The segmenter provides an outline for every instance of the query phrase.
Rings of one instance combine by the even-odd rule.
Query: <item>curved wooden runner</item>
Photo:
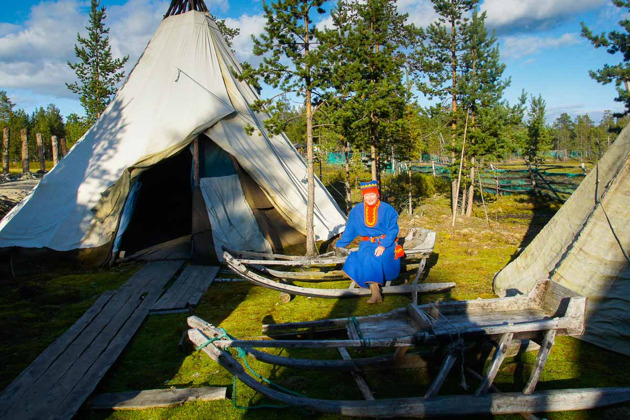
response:
[[[330,289],[312,288],[308,288],[280,283],[259,274],[249,269],[238,260],[232,257],[229,253],[225,252],[224,258],[228,266],[235,272],[254,284],[290,294],[315,297],[330,298],[369,296],[371,293],[369,289],[359,288]],[[441,292],[455,287],[455,283],[450,282],[448,283],[434,283],[416,284],[393,286],[387,286],[382,288],[382,294],[409,294],[414,292],[418,293]]]
[[[541,391],[528,395],[516,392],[478,396],[470,395],[438,396],[430,398],[403,398],[372,400],[328,400],[297,396],[276,390],[266,386],[245,372],[240,363],[227,352],[219,349],[212,345],[208,345],[201,350],[249,387],[270,398],[289,405],[322,412],[363,417],[413,417],[420,418],[434,416],[453,416],[477,414],[502,414],[582,410],[630,401],[630,388],[593,388]],[[187,333],[191,342],[198,346],[207,342],[208,338],[198,330],[192,329]]]

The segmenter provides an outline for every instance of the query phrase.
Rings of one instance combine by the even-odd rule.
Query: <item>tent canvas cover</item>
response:
[[[586,330],[581,339],[630,356],[630,259],[630,226],[628,222],[630,211],[630,126],[627,126],[573,194],[519,256],[494,277],[494,292],[501,296],[518,291],[524,293],[530,290],[538,279],[549,278],[587,297]]]
[[[0,222],[0,247],[47,248],[58,251],[87,250],[107,258],[119,247],[136,235],[136,244],[149,245],[142,237],[158,237],[161,230],[171,231],[171,238],[182,233],[205,233],[210,237],[209,230],[190,231],[191,214],[202,208],[217,252],[222,245],[266,252],[306,240],[307,167],[285,135],[270,135],[262,125],[268,114],[253,112],[249,105],[259,98],[254,90],[233,75],[242,70],[209,14],[198,10],[165,17],[126,81],[99,119],[37,187]],[[316,239],[325,241],[340,232],[345,223],[345,216],[320,181],[316,179],[314,227]],[[194,172],[199,172],[199,193],[195,197]],[[193,159],[194,151],[199,155],[198,166]]]

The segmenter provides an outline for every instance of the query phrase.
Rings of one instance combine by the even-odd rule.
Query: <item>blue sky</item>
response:
[[[589,77],[588,70],[601,68],[605,63],[617,63],[620,58],[593,48],[588,41],[580,37],[580,22],[584,21],[595,33],[619,28],[617,22],[625,16],[607,0],[484,0],[479,7],[488,14],[487,25],[496,30],[503,62],[507,65],[504,75],[511,78],[511,86],[506,90],[505,97],[510,103],[515,103],[522,90],[534,95],[542,94],[547,104],[547,119],[551,122],[564,111],[573,116],[587,113],[598,123],[604,110],[621,111],[622,107],[612,99],[617,95],[612,85],[601,86]],[[0,11],[0,90],[5,90],[17,107],[32,113],[37,107],[55,103],[65,115],[83,112],[76,96],[65,87],[65,82],[73,82],[74,75],[65,62],[74,60],[74,46],[78,32],[84,33],[90,1],[66,0],[22,0],[4,3]],[[110,41],[115,56],[129,55],[128,74],[159,24],[171,1],[153,0],[102,0],[108,15],[106,23],[110,28]],[[252,55],[250,35],[259,35],[264,28],[261,0],[205,0],[209,10],[218,17],[227,19],[228,25],[241,28],[241,34],[235,41],[234,46],[238,60],[254,62],[258,59]],[[398,0],[399,11],[409,14],[409,21],[424,27],[436,18],[429,0]],[[262,95],[273,93],[267,88]]]

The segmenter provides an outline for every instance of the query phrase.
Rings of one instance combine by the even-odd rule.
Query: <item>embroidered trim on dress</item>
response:
[[[380,199],[376,204],[372,206],[368,206],[367,203],[364,207],[364,218],[366,226],[371,227],[372,227],[376,226],[378,217],[378,210],[380,203]]]

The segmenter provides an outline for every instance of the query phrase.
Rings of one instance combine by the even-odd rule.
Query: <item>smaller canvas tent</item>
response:
[[[494,277],[494,291],[501,296],[518,291],[524,293],[530,290],[538,279],[550,278],[587,297],[587,313],[584,340],[630,356],[630,226],[627,219],[630,214],[630,125],[621,132],[613,144],[569,199],[520,255]]]
[[[130,251],[188,234],[198,239],[192,246],[220,251],[222,245],[264,252],[305,241],[307,193],[306,188],[306,165],[285,135],[269,135],[263,127],[267,114],[253,112],[249,106],[258,97],[252,87],[234,77],[241,69],[218,29],[207,13],[202,1],[186,2],[173,0],[169,11],[123,86],[97,122],[33,191],[0,222],[0,247],[47,248],[58,251],[85,250],[105,259],[118,249]],[[314,228],[317,240],[326,240],[339,233],[345,223],[345,217],[320,181],[316,179]],[[193,2],[196,10],[186,11]]]

